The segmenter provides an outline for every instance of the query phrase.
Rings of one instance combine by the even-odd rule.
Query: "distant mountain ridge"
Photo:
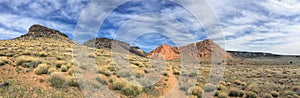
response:
[[[233,55],[233,57],[240,58],[249,58],[264,57],[300,57],[299,55],[282,55],[270,53],[262,52],[254,52],[240,51],[226,51]]]

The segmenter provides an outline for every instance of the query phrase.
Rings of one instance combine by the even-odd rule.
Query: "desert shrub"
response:
[[[5,64],[10,64],[10,60],[6,59],[8,58],[1,57],[0,60],[0,66],[7,65]]]
[[[204,91],[209,92],[215,91],[214,90],[215,86],[212,84],[207,84],[204,90]]]
[[[35,70],[35,74],[39,75],[43,74],[47,74],[48,73],[49,65],[45,64],[39,64],[37,68]]]
[[[98,73],[102,74],[106,76],[110,76],[112,73],[108,70],[105,68],[100,68],[98,71]]]
[[[49,68],[48,70],[48,74],[50,74],[57,71],[56,68]]]
[[[120,90],[126,85],[124,83],[118,82],[113,82],[112,87],[113,90]]]
[[[292,88],[294,92],[298,95],[300,95],[300,86],[295,86]]]
[[[131,76],[131,74],[130,70],[121,70],[117,72],[117,76],[120,77],[127,77]]]
[[[192,89],[192,94],[197,96],[201,98],[202,97],[203,89],[199,86],[195,86],[193,90]]]
[[[214,95],[214,96],[218,96],[221,91],[216,91]]]
[[[75,72],[73,67],[71,68],[69,68],[68,73],[70,75],[74,75]]]
[[[62,73],[63,72],[67,72],[68,68],[67,65],[62,65],[61,68]]]
[[[72,77],[68,80],[67,84],[70,86],[77,87],[79,87],[79,84],[76,78],[77,77]]]
[[[257,94],[255,92],[249,91],[246,93],[246,98],[256,98],[257,96]]]
[[[179,70],[175,69],[174,68],[173,74],[176,75],[180,75],[181,73]]]
[[[168,72],[163,72],[163,75],[168,77],[168,75],[169,77]]]
[[[279,95],[280,94],[276,91],[271,91],[271,95],[274,97],[278,97]]]
[[[189,75],[189,77],[193,77],[194,78],[198,76],[199,75],[195,72],[191,72]]]
[[[257,93],[260,91],[260,90],[256,84],[250,84],[247,88],[247,90]]]
[[[262,98],[272,98],[274,97],[270,94],[264,94]]]
[[[218,90],[226,92],[227,91],[227,87],[223,85],[220,85],[218,88]]]
[[[237,80],[233,83],[239,85],[244,85],[247,84],[239,80]]]
[[[18,56],[16,63],[17,66],[21,66],[27,68],[35,68],[44,61],[31,57],[23,56],[19,57]]]
[[[142,89],[138,87],[134,86],[125,86],[125,87],[121,89],[121,93],[127,96],[135,96],[139,95],[142,91]]]
[[[47,82],[52,86],[56,88],[62,88],[66,87],[66,82],[67,82],[66,78],[62,73],[58,72],[53,72],[53,74],[52,72],[50,76],[47,80]]]
[[[96,76],[96,81],[97,81],[102,84],[105,85],[107,85],[107,82],[102,78],[98,76],[97,78]]]
[[[228,97],[227,93],[223,92],[221,92],[218,94],[218,98],[228,98]]]
[[[231,88],[233,89],[230,89],[229,94],[229,96],[234,97],[240,96],[239,95],[239,89],[235,88]]]
[[[65,64],[65,62],[60,60],[58,60],[54,62],[56,63],[55,64],[57,68],[61,68],[61,66]]]
[[[48,54],[44,52],[41,52],[37,55],[40,57],[47,57],[48,55]]]

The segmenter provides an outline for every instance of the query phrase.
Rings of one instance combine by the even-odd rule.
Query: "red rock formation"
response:
[[[166,44],[163,45],[150,52],[147,56],[147,57],[151,58],[153,55],[158,54],[166,60],[171,60],[176,59],[182,57],[190,59],[205,58],[209,59],[210,58],[214,59],[223,58],[231,59],[232,57],[232,55],[231,54],[227,52],[218,45],[211,40],[209,39],[203,41],[191,44],[177,48],[178,47],[172,47]],[[158,59],[162,59],[163,58],[159,58],[155,57]]]
[[[148,58],[161,59],[168,60],[172,60],[180,57],[179,51],[177,47],[171,47],[170,45],[164,44],[163,45],[158,47],[154,50],[150,52],[147,56]]]

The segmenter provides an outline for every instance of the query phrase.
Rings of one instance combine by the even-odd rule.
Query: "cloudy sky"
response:
[[[225,39],[225,46],[222,47],[228,50],[258,51],[282,54],[300,54],[300,43],[297,41],[300,40],[300,0],[213,0],[205,0],[217,18],[222,29],[223,35],[218,36],[206,30],[205,25],[207,23],[202,23],[197,20],[194,15],[199,13],[192,12],[179,4],[173,3],[166,0],[143,0],[143,2],[136,1],[134,2],[128,2],[115,8],[105,19],[100,27],[95,37],[104,37],[113,38],[127,42],[134,46],[139,46],[143,49],[148,52],[160,45],[165,43],[173,45],[181,46],[191,42],[191,38],[195,41],[199,41],[208,38],[218,41],[220,37]],[[40,24],[60,31],[67,34],[71,38],[76,37],[75,31],[78,26],[78,20],[84,18],[82,14],[86,12],[85,8],[92,8],[89,0],[0,0],[0,39],[11,39],[27,33],[29,27],[34,24]],[[188,8],[199,10],[207,10],[201,6],[193,6]],[[89,16],[96,16],[104,12],[97,9],[91,13],[97,13]],[[186,5],[195,5],[194,2],[187,2]],[[81,43],[89,39],[77,40]],[[204,15],[207,13],[200,13]]]

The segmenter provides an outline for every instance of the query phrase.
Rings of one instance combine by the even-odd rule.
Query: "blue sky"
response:
[[[283,54],[299,54],[300,46],[299,40],[300,40],[300,0],[213,0],[203,0],[211,7],[218,19],[222,29],[225,40],[225,50],[259,51]],[[181,41],[192,36],[197,42],[207,38],[205,31],[202,26],[198,23],[193,14],[176,4],[168,2],[146,3],[148,2],[131,2],[120,6],[113,11],[104,22],[99,31],[97,37],[102,37],[115,38],[129,43],[135,46],[139,46],[143,49],[148,52],[160,45],[165,43],[179,46],[187,44],[187,41]],[[72,38],[79,18],[84,9],[88,4],[90,0],[5,0],[1,0],[0,3],[0,39],[11,39],[27,33],[29,27],[34,24],[40,24],[60,31],[67,34]],[[193,9],[200,9],[196,5]],[[129,37],[123,37],[126,35],[133,35]],[[209,36],[213,39],[219,37]],[[171,36],[175,38],[166,37],[168,36]]]

